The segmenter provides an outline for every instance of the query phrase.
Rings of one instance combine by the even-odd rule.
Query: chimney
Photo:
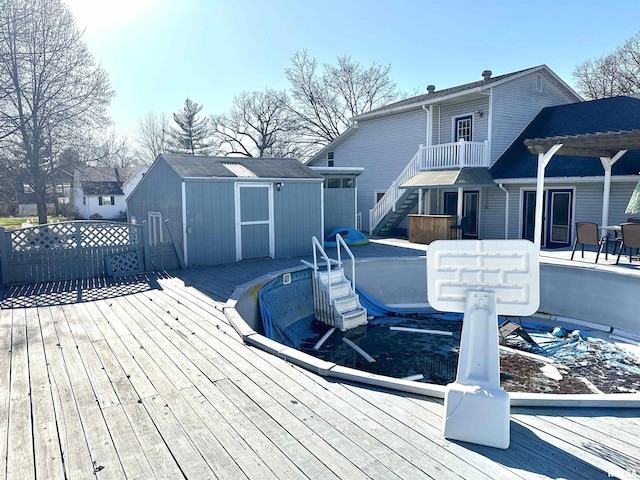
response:
[[[435,85],[428,85],[427,88],[427,93],[430,95],[434,93],[435,89]]]
[[[482,73],[483,80],[485,83],[488,82],[491,77],[492,73],[492,71],[490,70],[484,70]]]

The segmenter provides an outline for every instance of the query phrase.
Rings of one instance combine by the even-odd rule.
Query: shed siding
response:
[[[355,221],[355,189],[340,188],[324,189],[325,234],[337,228],[343,227],[356,228]]]
[[[275,243],[275,258],[282,258],[306,255],[312,253],[312,243],[311,238],[315,236],[320,239],[323,237],[322,226],[322,214],[321,196],[323,186],[322,182],[285,182],[280,191],[274,190]]]
[[[163,240],[168,241],[170,237],[167,227],[171,228],[171,232],[180,250],[183,251],[182,194],[181,179],[176,173],[161,157],[154,166],[147,174],[127,200],[128,215],[130,222],[134,217],[138,224],[148,220],[148,211],[161,212],[163,220]],[[169,224],[164,224],[167,219]]]
[[[491,146],[491,164],[493,164],[536,115],[545,107],[576,102],[576,98],[571,95],[546,73],[542,73],[542,91],[536,91],[536,72],[497,86],[493,88],[492,110],[493,120]]]
[[[192,232],[187,234],[188,248],[188,266],[212,265],[235,262],[236,258],[235,241],[235,220],[234,183],[230,181],[186,181],[186,215],[187,227]]]
[[[419,110],[359,122],[358,129],[348,138],[333,149],[335,167],[364,167],[364,173],[358,177],[358,210],[363,213],[363,229],[368,230],[369,224],[369,210],[374,206],[375,191],[386,191],[406,166],[417,151],[420,144],[426,144],[427,111]],[[327,159],[323,158],[313,164],[320,166],[327,166]]]

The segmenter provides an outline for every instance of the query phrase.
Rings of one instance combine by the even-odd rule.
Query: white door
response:
[[[273,189],[271,184],[235,183],[235,214],[236,236],[236,261],[261,258],[274,258],[275,254],[274,228],[273,217]]]

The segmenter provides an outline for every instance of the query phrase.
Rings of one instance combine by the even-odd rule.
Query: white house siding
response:
[[[488,114],[489,100],[487,94],[486,98],[465,101],[434,107],[434,115],[435,119],[433,131],[433,144],[441,144],[453,142],[455,139],[453,129],[453,118],[473,114],[472,125],[472,141],[483,141],[488,139]],[[482,116],[479,115],[482,111]]]
[[[536,72],[497,86],[493,88],[493,107],[492,114],[493,120],[491,146],[491,164],[493,164],[537,114],[545,107],[577,102],[576,98],[558,85],[547,73],[542,73],[542,92],[536,91]]]
[[[363,230],[369,230],[369,210],[374,206],[375,191],[386,191],[406,166],[417,151],[420,144],[426,144],[427,111],[419,110],[359,122],[357,130],[333,150],[335,167],[364,167],[364,173],[358,177],[358,211],[362,212]],[[318,166],[327,166],[327,160],[325,158],[313,163]]]
[[[574,188],[574,201],[573,222],[594,222],[601,226],[603,199],[603,179],[599,178],[592,181],[583,181],[576,183],[569,181],[548,180],[545,184],[545,190],[553,189]],[[504,238],[504,216],[506,197],[504,192],[498,188],[486,189],[486,210],[483,206],[485,234],[482,238]],[[608,224],[619,224],[626,221],[632,215],[624,213],[632,192],[637,182],[633,180],[618,180],[614,178],[611,185]],[[535,191],[536,187],[535,181],[530,182],[504,185],[509,192],[509,239],[519,239],[522,235],[523,190]]]

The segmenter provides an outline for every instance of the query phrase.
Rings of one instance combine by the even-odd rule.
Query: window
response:
[[[102,196],[98,197],[99,205],[104,206],[114,205],[115,203],[115,197],[113,196]]]
[[[454,141],[459,142],[457,141],[463,140],[468,141],[472,141],[472,115],[468,115],[463,117],[459,117],[455,119],[455,136]]]
[[[86,205],[86,196],[83,196],[83,205]]]
[[[377,203],[383,198],[386,193],[386,191],[376,191],[375,194],[375,203]]]
[[[149,243],[152,245],[162,242],[163,231],[162,226],[162,216],[161,212],[152,212],[148,212],[149,236]]]
[[[327,177],[325,181],[325,188],[331,189],[338,188],[355,188],[355,177]]]
[[[327,164],[329,167],[333,167],[334,165],[334,152],[332,151],[327,153]]]

